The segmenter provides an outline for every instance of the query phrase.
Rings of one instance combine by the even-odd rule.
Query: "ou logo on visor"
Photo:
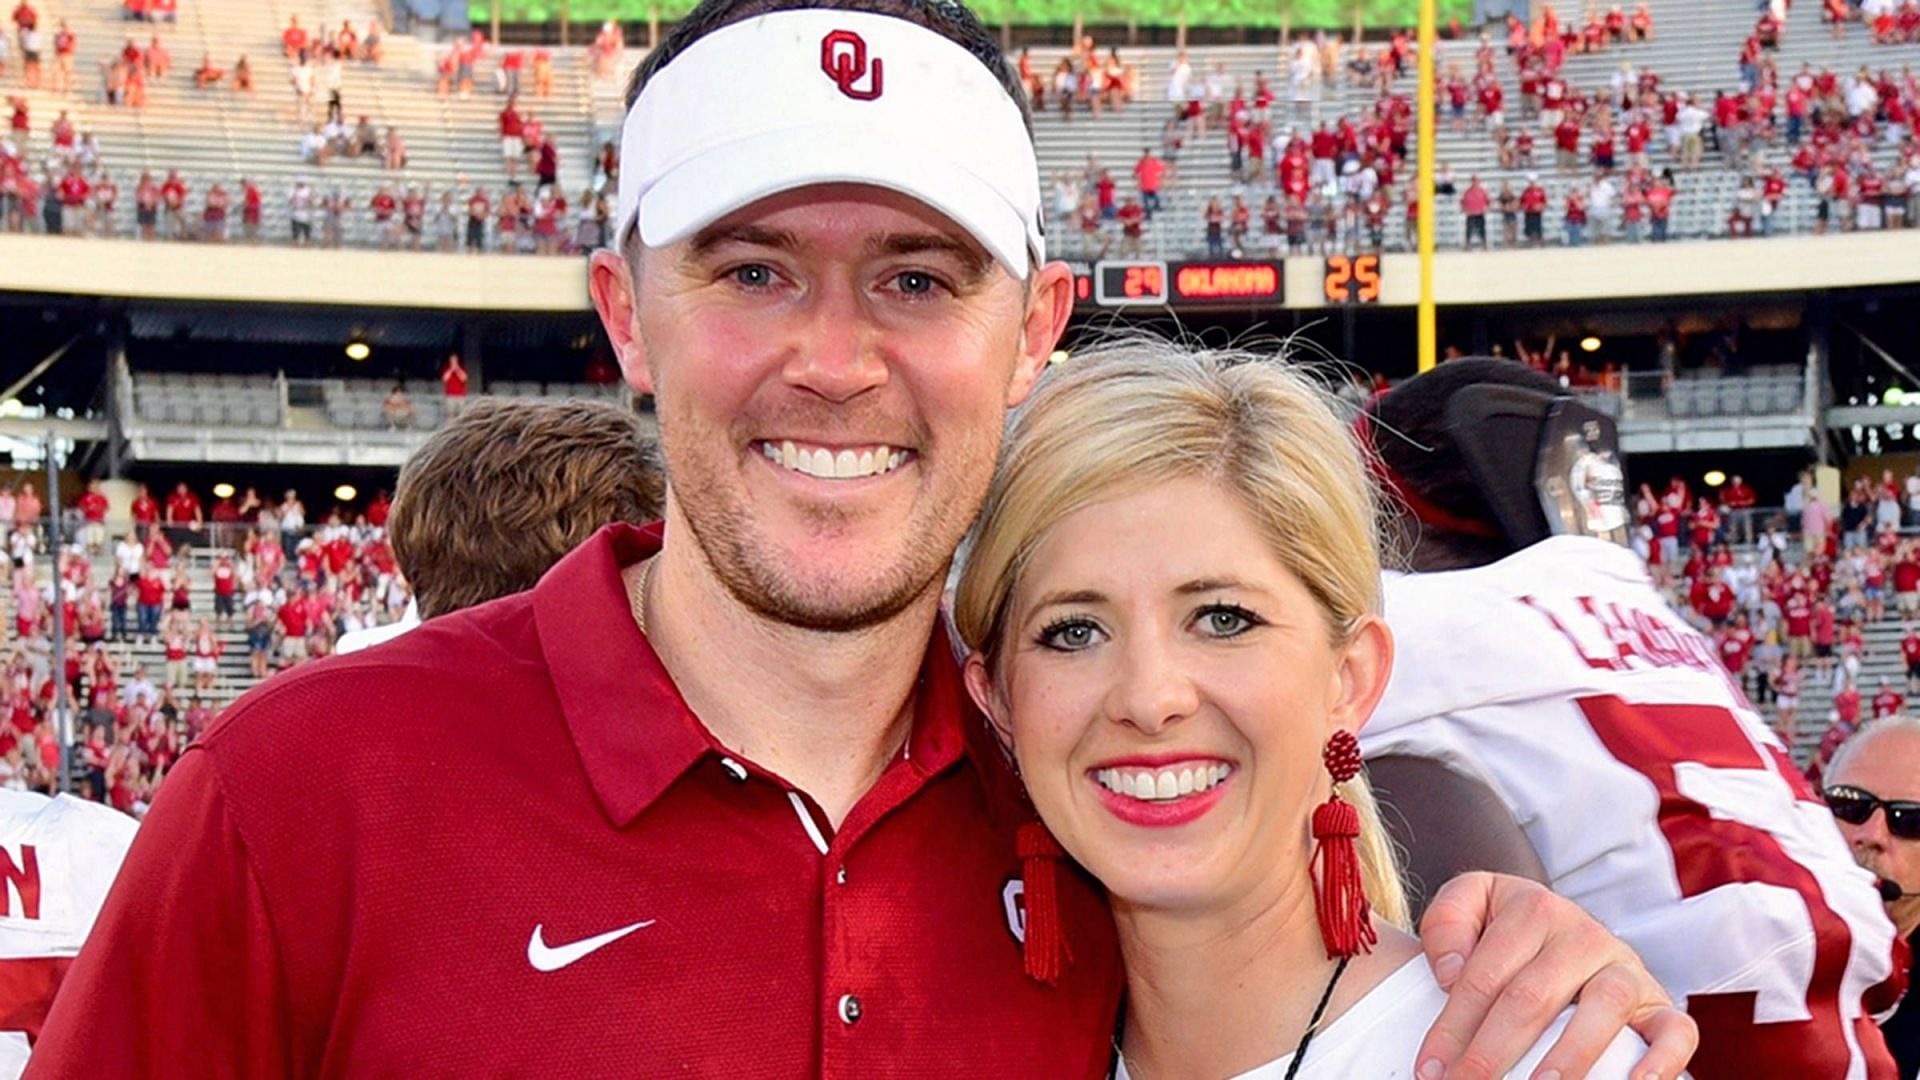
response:
[[[872,60],[870,69],[865,40],[855,32],[837,29],[824,36],[821,45],[821,69],[846,96],[855,100],[869,101],[879,98],[883,89],[883,62],[877,57]],[[863,90],[856,86],[863,76],[868,77],[868,88]]]

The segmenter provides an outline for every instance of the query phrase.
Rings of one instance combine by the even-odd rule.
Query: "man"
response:
[[[391,534],[398,565],[414,593],[401,620],[344,633],[335,651],[349,653],[392,641],[424,620],[532,588],[545,572],[611,520],[640,525],[658,521],[664,493],[657,449],[642,433],[631,412],[602,402],[557,402],[485,397],[432,434],[401,470]],[[503,500],[496,495],[504,490],[525,490],[531,498]]]
[[[109,504],[100,479],[89,480],[86,490],[77,500],[77,507],[83,516],[82,540],[90,556],[98,557],[104,548],[106,536],[106,518],[109,511]]]
[[[1887,677],[1883,676],[1880,679],[1880,688],[1872,700],[1873,715],[1875,719],[1883,719],[1900,713],[1905,703],[1905,698],[1890,683]]]
[[[1537,175],[1529,172],[1526,185],[1520,194],[1519,202],[1522,213],[1524,238],[1529,245],[1537,247],[1544,245],[1543,217],[1548,201],[1547,193],[1539,183]]]
[[[1363,415],[1384,485],[1400,508],[1390,531],[1416,572],[1389,578],[1384,608],[1398,644],[1392,682],[1360,739],[1382,800],[1418,814],[1396,815],[1415,881],[1444,880],[1465,866],[1535,872],[1630,941],[1701,1026],[1701,1049],[1688,1068],[1695,1077],[1882,1076],[1888,1057],[1862,1006],[1867,991],[1890,975],[1893,937],[1870,886],[1824,820],[1804,811],[1814,794],[1719,661],[1715,647],[1668,607],[1624,539],[1630,522],[1610,423],[1566,396],[1554,380],[1507,361],[1468,359],[1442,365],[1375,400]]]
[[[278,678],[229,710],[176,765],[42,1040],[42,1075],[369,1073],[426,1060],[445,1072],[577,1074],[615,1069],[768,1075],[1102,1075],[1108,1068],[1121,979],[1108,910],[1078,874],[1037,874],[1057,853],[1034,838],[999,749],[968,711],[938,609],[949,562],[990,481],[1007,408],[1023,400],[1051,355],[1073,306],[1070,268],[1043,260],[1038,173],[1016,81],[981,24],[961,6],[863,0],[864,10],[783,10],[720,0],[696,8],[639,69],[625,124],[615,250],[594,253],[590,290],[630,386],[655,396],[671,483],[662,527],[611,526],[555,565],[532,591],[438,618],[386,646]],[[1632,1013],[1657,1043],[1645,1070],[1674,1076],[1691,1043],[1612,940],[1579,927],[1544,892],[1475,877],[1449,890],[1425,943],[1462,997],[1419,1057],[1459,1078],[1503,1071],[1585,973],[1606,969],[1545,1067],[1576,1075]],[[1071,957],[1025,953],[1028,878],[1058,929]],[[1473,890],[1524,906],[1471,948],[1487,904]],[[1492,1005],[1490,983],[1524,965],[1520,995]],[[930,130],[941,136],[921,153],[896,152]],[[1464,1034],[1493,1008],[1492,1030]]]
[[[482,398],[438,429],[409,459],[400,474],[389,534],[398,564],[414,594],[409,619],[345,634],[336,651],[351,652],[395,637],[420,621],[532,588],[550,567],[608,522],[642,525],[659,519],[664,493],[657,451],[629,411],[600,401]],[[501,499],[502,491],[524,492],[523,497]]]
[[[1486,215],[1490,202],[1490,196],[1477,175],[1471,175],[1467,186],[1460,197],[1460,207],[1465,219],[1464,248],[1471,250],[1477,241],[1483,250],[1487,248]]]
[[[1133,169],[1140,193],[1140,204],[1148,221],[1161,207],[1161,190],[1168,167],[1165,161],[1155,155],[1152,148],[1144,149],[1141,157],[1136,163]]]
[[[1887,913],[1909,949],[1903,974],[1911,984],[1913,947],[1920,942],[1920,799],[1920,720],[1905,715],[1872,722],[1841,746],[1828,769],[1823,793],[1856,860],[1877,879]],[[1882,1031],[1904,1080],[1913,1080],[1920,1072],[1920,1010],[1910,990],[1894,1014],[1882,1018]]]

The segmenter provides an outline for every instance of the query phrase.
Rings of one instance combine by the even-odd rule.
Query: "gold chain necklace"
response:
[[[652,579],[657,560],[657,556],[647,558],[635,583],[627,588],[630,610],[635,622],[643,636],[647,636],[646,605],[646,595]]]

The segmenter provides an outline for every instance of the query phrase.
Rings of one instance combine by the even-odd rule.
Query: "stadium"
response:
[[[1647,0],[1633,5],[1507,0],[1091,0],[985,0],[970,5],[1026,96],[1047,256],[1070,267],[1071,315],[1049,367],[1138,332],[1293,357],[1340,400],[1346,421],[1400,386],[1462,358],[1495,358],[1535,373],[1615,429],[1629,517],[1621,538],[1676,617],[1709,641],[1734,692],[1775,735],[1809,804],[1838,748],[1872,718],[1903,715],[1920,684],[1920,257],[1920,5],[1913,0]],[[10,121],[0,147],[0,450],[0,518],[11,556],[0,788],[82,797],[143,818],[176,764],[234,701],[336,653],[340,639],[423,615],[386,531],[400,469],[479,402],[497,400],[610,404],[656,439],[656,407],[596,312],[598,261],[634,218],[625,200],[631,75],[693,10],[688,0],[18,0],[0,30],[0,90]],[[882,91],[862,45],[856,71],[823,66],[849,99]],[[898,153],[942,152],[965,133],[927,131]],[[821,1005],[851,1031],[862,1006],[850,993]],[[1700,1060],[1693,1075],[1744,1075]]]

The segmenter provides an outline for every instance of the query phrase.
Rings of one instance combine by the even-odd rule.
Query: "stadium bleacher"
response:
[[[374,0],[316,3],[197,0],[183,5],[178,24],[127,22],[116,0],[47,0],[39,6],[47,26],[65,18],[78,37],[75,87],[70,94],[25,89],[10,80],[4,93],[26,97],[33,121],[28,155],[38,163],[50,150],[49,126],[62,109],[100,141],[101,160],[120,186],[118,233],[131,233],[134,185],[143,169],[159,179],[177,169],[190,187],[189,208],[197,212],[201,195],[216,181],[233,193],[242,176],[263,188],[263,235],[277,241],[287,237],[287,194],[304,176],[323,194],[339,186],[354,208],[346,220],[346,243],[373,247],[379,241],[365,208],[380,186],[420,184],[436,204],[441,192],[454,190],[463,215],[465,191],[475,184],[490,191],[496,203],[506,184],[496,120],[504,99],[492,90],[493,58],[482,63],[485,86],[468,99],[435,95],[437,44],[405,34],[386,33],[381,63],[346,63],[341,96],[349,123],[364,113],[380,131],[394,126],[407,142],[408,165],[389,173],[376,158],[336,159],[323,168],[303,163],[290,63],[281,51],[280,35],[292,16],[312,30],[336,28],[344,19],[363,32],[381,9]],[[539,116],[561,149],[558,186],[571,202],[589,186],[595,149],[589,78],[580,49],[554,51],[556,91],[550,99],[524,98],[520,107]],[[173,73],[150,84],[147,106],[139,109],[102,103],[100,70],[131,38],[142,47],[156,34],[173,56]],[[204,54],[228,71],[245,54],[254,72],[255,91],[241,94],[224,85],[196,91],[190,74]]]

